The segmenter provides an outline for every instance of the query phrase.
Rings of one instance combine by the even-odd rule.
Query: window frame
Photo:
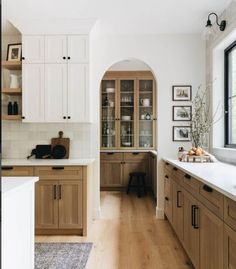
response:
[[[230,144],[229,141],[229,115],[228,111],[229,107],[228,103],[229,97],[229,55],[232,50],[236,48],[236,41],[233,42],[233,43],[224,50],[224,132],[224,143],[226,148],[236,148],[236,144]]]

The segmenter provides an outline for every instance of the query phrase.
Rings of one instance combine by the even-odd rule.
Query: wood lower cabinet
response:
[[[33,167],[21,166],[3,166],[2,169],[2,176],[32,176],[34,175],[34,171]]]
[[[232,229],[226,224],[224,226],[224,267],[222,268],[227,269],[235,269],[236,267],[236,231],[235,231]]]
[[[123,183],[122,171],[122,167],[123,165],[121,161],[101,161],[100,170],[101,187],[122,187]]]
[[[42,229],[44,228],[49,229],[53,229],[58,228],[58,208],[57,191],[58,181],[51,181],[43,180],[36,183],[35,196],[36,201],[35,205],[36,207],[35,212],[36,216],[35,221],[35,225],[36,229]]]
[[[166,169],[165,168],[164,177],[164,196],[165,194],[164,207],[165,215],[172,224],[172,212],[173,214],[172,208],[173,204],[172,200],[173,194],[172,196],[173,191],[172,190],[173,186],[172,179],[168,170]]]

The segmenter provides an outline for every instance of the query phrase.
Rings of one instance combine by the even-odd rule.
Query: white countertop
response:
[[[95,159],[89,158],[91,159],[3,159],[2,162],[2,166],[86,166],[94,162]]]
[[[139,150],[135,149],[134,150],[130,149],[119,149],[117,150],[100,150],[101,153],[114,152],[114,153],[125,152],[123,153],[128,152],[129,154],[129,152],[133,153],[131,152],[147,153],[145,152],[150,153],[151,153],[157,156],[157,150],[143,149]]]
[[[196,163],[180,162],[180,161],[167,158],[163,158],[163,160],[173,165],[182,170],[188,174],[192,176],[228,197],[235,201],[236,201],[236,166],[220,162],[212,163]]]
[[[39,178],[37,177],[2,177],[2,191],[3,195],[7,195],[11,192],[16,191],[20,188],[27,186],[29,184],[33,184],[39,180]]]

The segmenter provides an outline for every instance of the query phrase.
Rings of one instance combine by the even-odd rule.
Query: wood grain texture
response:
[[[4,170],[4,168],[3,166],[1,173],[2,171],[2,176],[34,176],[34,169],[33,167],[21,166],[17,167],[19,166],[15,166],[10,170]],[[7,166],[6,167],[7,169]]]
[[[71,236],[36,236],[36,242],[93,242],[94,244],[86,269],[154,269],[188,269],[192,268],[189,260],[177,239],[168,222],[163,220],[157,220],[155,217],[155,204],[151,197],[146,196],[139,200],[135,194],[126,195],[125,193],[117,192],[101,192],[101,219],[93,221],[90,232],[87,237]]]
[[[224,220],[230,227],[236,231],[236,202],[226,197],[224,197]]]
[[[224,225],[224,269],[235,269],[236,267],[236,232],[226,225]]]
[[[66,156],[65,154],[64,159],[68,159],[69,157],[70,144],[70,140],[71,139],[62,137],[63,133],[62,134],[61,136],[60,133],[58,138],[52,138],[51,141],[51,146],[52,150],[56,145],[61,145],[65,147],[66,151]]]

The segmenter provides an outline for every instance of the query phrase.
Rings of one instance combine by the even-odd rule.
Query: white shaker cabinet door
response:
[[[62,35],[55,35],[53,36],[45,36],[45,63],[66,63],[67,61],[67,37]]]
[[[45,64],[45,122],[67,122],[67,64]]]
[[[72,36],[68,36],[68,63],[87,63],[88,61],[88,36],[84,35],[70,35]]]
[[[22,118],[23,122],[44,122],[44,64],[23,64],[22,69],[22,84],[23,88],[22,95]]]
[[[88,65],[86,64],[68,64],[68,121],[71,122],[89,122],[89,103],[88,72]]]
[[[22,39],[22,59],[24,63],[44,63],[44,36],[23,36]]]

